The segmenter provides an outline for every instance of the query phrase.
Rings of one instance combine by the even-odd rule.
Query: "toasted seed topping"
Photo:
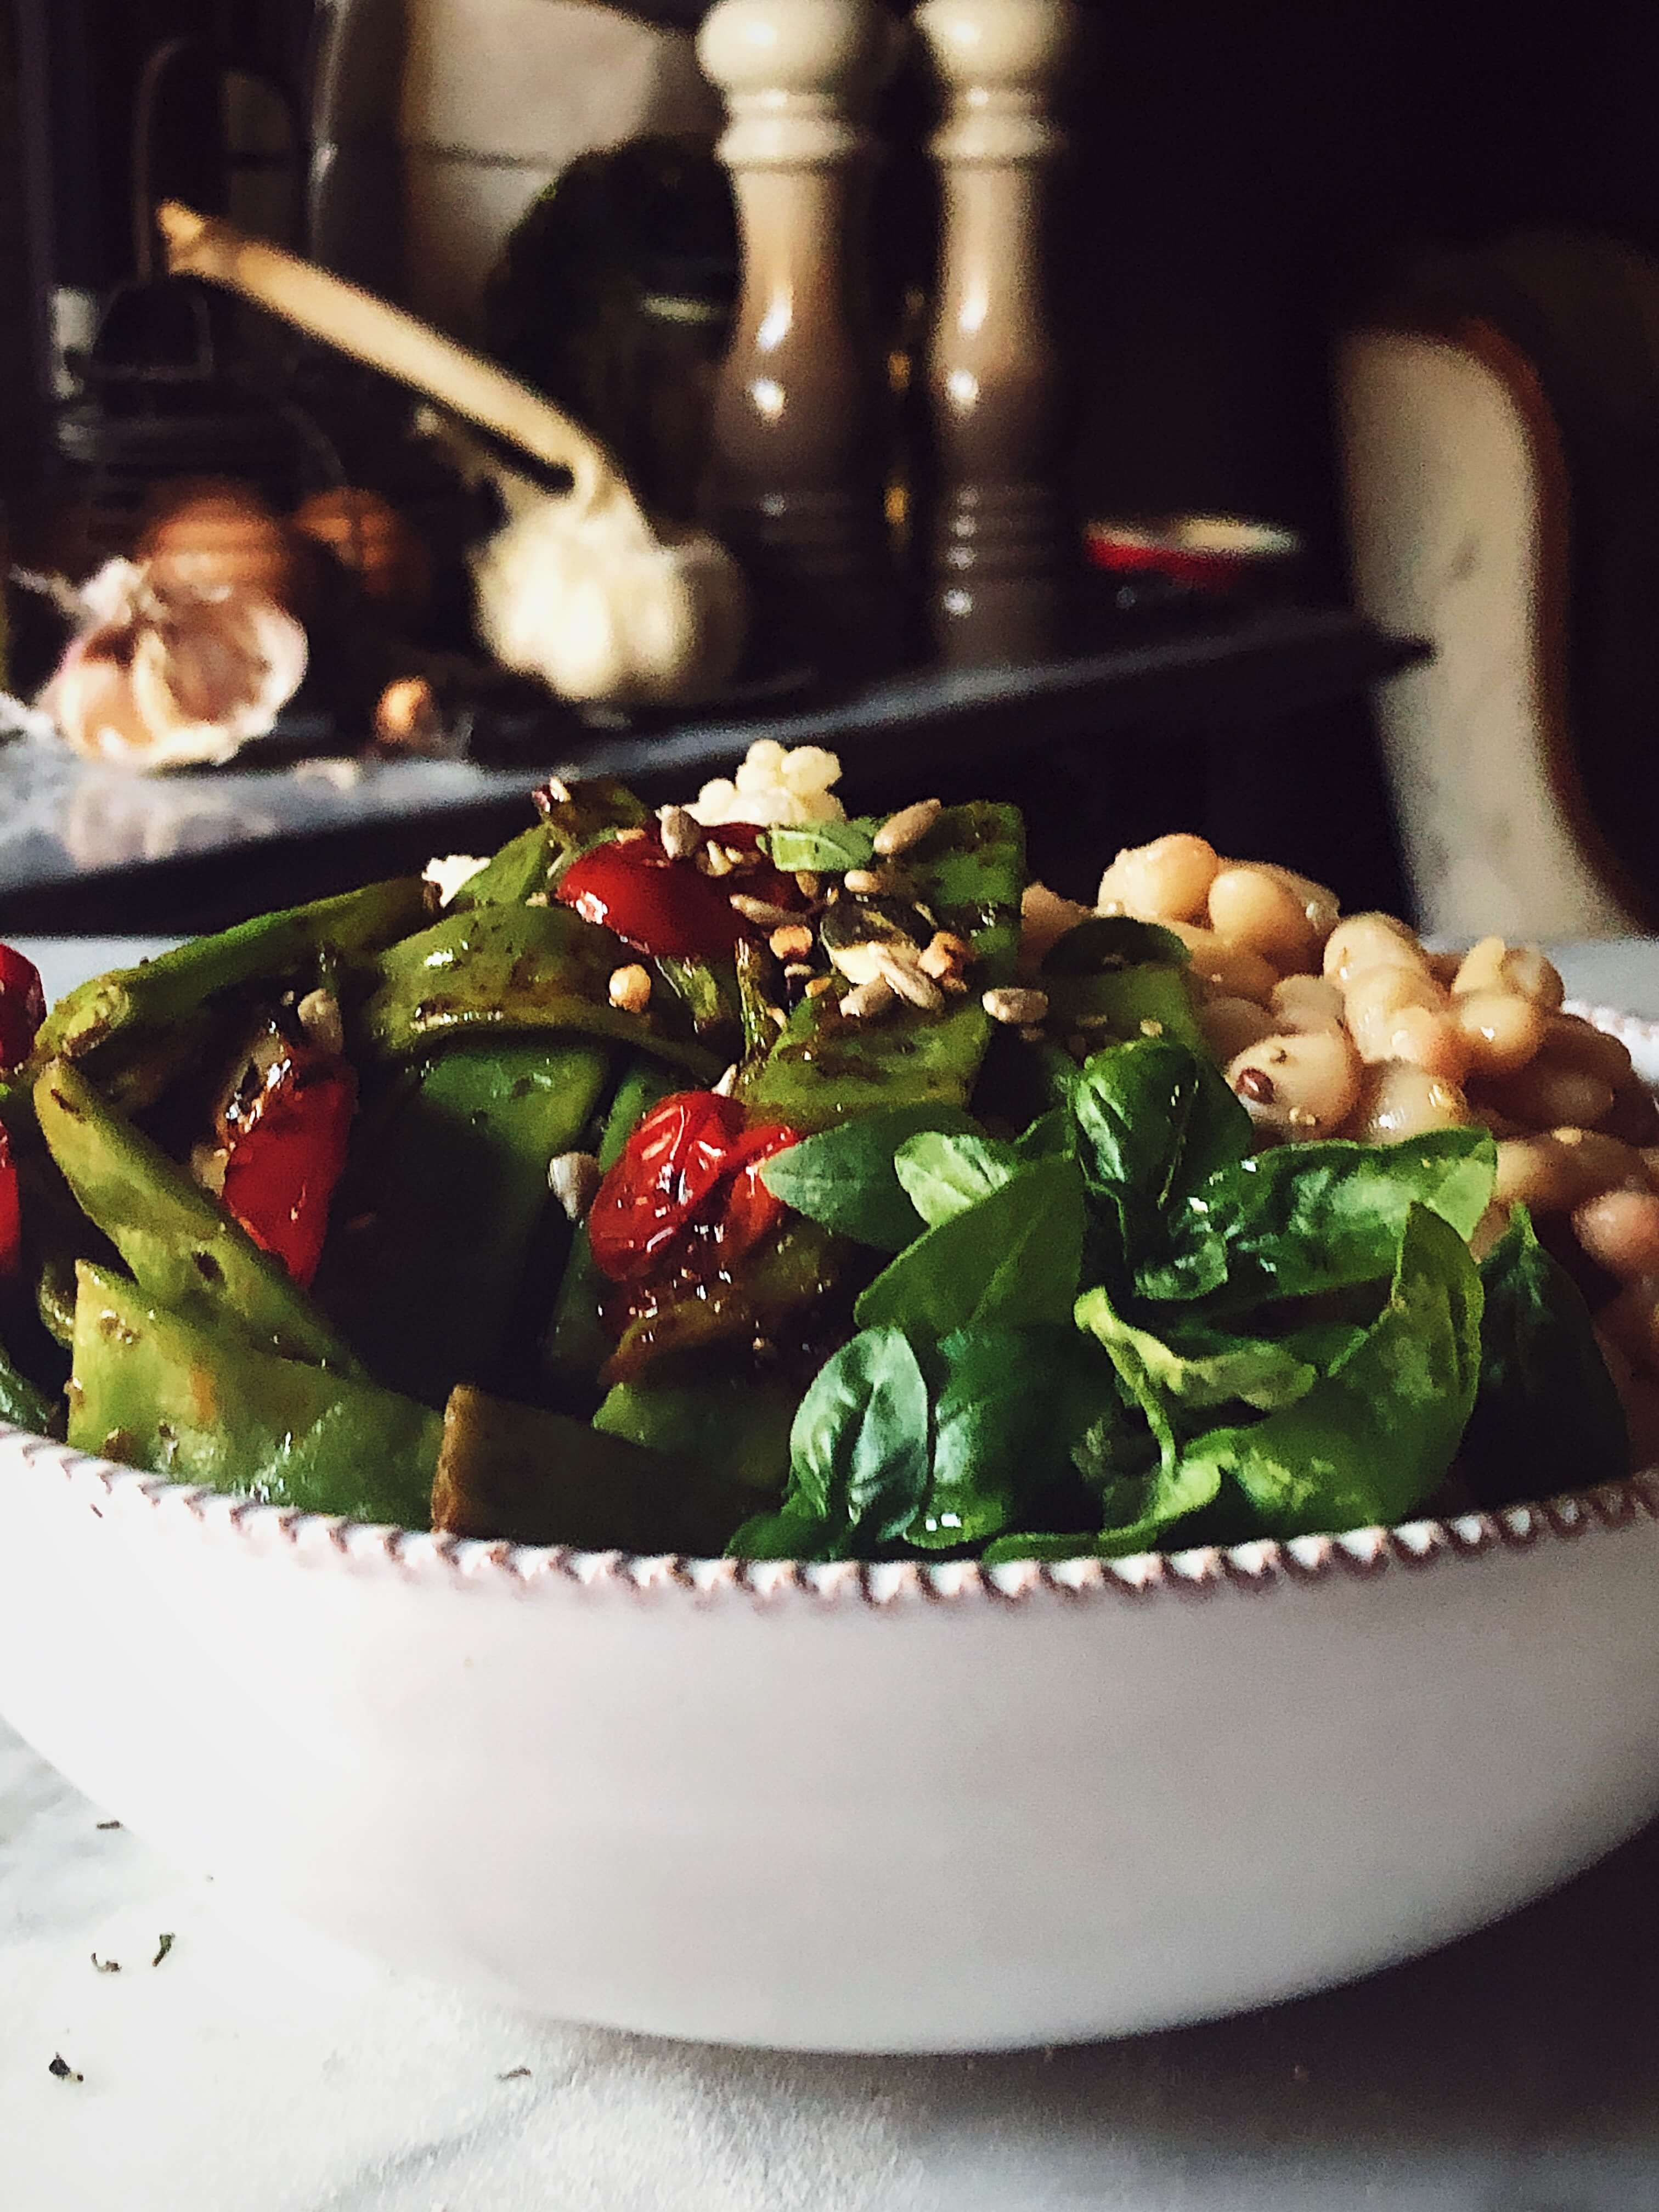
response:
[[[941,981],[958,973],[975,958],[973,948],[965,939],[951,933],[938,931],[922,952],[920,963],[924,972]]]
[[[710,842],[704,844],[696,856],[696,863],[700,869],[711,878],[720,878],[727,876],[733,872],[733,864],[726,848]]]
[[[856,896],[879,895],[886,887],[887,878],[884,872],[872,869],[854,869],[848,872],[844,879],[845,890]]]
[[[599,1159],[590,1152],[573,1151],[553,1157],[548,1170],[549,1188],[570,1221],[577,1224],[585,1218],[603,1178]]]
[[[704,834],[702,825],[683,807],[670,805],[659,810],[659,832],[664,850],[672,860],[693,857],[704,844]]]
[[[922,972],[918,956],[908,956],[894,947],[880,944],[873,948],[878,974],[900,998],[921,1010],[936,1012],[944,1006],[944,994],[938,983]]]
[[[614,842],[620,844],[628,844],[643,841],[647,834],[643,827],[635,825],[622,828],[615,833]]]
[[[999,1023],[1018,1027],[1039,1024],[1047,1018],[1049,1009],[1048,994],[1040,990],[1008,986],[990,988],[982,994],[981,1004],[985,1012]]]
[[[839,1001],[839,1010],[842,1016],[850,1019],[876,1018],[890,1011],[898,1002],[897,995],[883,977],[877,975],[855,988]]]
[[[797,871],[793,878],[801,894],[811,901],[817,901],[822,894],[822,884],[820,877],[817,872],[809,871]]]
[[[337,1054],[344,1052],[343,1026],[338,1002],[332,993],[320,987],[306,994],[299,1002],[296,1015],[308,1039],[325,1050]]]
[[[642,1013],[650,1003],[653,988],[650,973],[642,966],[636,963],[622,967],[614,971],[609,979],[608,995],[612,1005],[623,1010],[635,1013]]]
[[[836,988],[836,978],[826,975],[816,977],[805,985],[805,996],[810,999],[817,999]]]
[[[793,921],[781,926],[774,930],[769,939],[770,949],[776,958],[787,962],[798,960],[811,953],[815,939],[811,927],[798,921]]]
[[[883,857],[891,857],[908,850],[928,834],[942,812],[942,802],[935,798],[915,802],[889,818],[874,836],[875,851]]]
[[[781,927],[793,921],[795,918],[789,910],[769,902],[743,893],[732,893],[728,902],[741,917],[758,927],[769,929]]]

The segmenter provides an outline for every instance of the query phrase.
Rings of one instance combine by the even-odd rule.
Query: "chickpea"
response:
[[[1255,1002],[1237,997],[1218,997],[1198,1007],[1195,1018],[1211,1053],[1222,1066],[1285,1025]]]
[[[1282,1033],[1267,1038],[1237,1054],[1227,1067],[1227,1080],[1260,1130],[1282,1138],[1307,1139],[1332,1135],[1352,1111],[1359,1095],[1360,1067],[1350,1040],[1339,1030],[1325,1030],[1308,1034]]]
[[[1321,977],[1301,974],[1287,976],[1274,987],[1269,1000],[1276,1028],[1290,1034],[1305,1034],[1324,1030],[1340,1030],[1344,1024],[1344,1001],[1339,988]]]
[[[1515,1074],[1492,1082],[1488,1087],[1489,1102],[1527,1127],[1548,1128],[1567,1124],[1583,1129],[1593,1128],[1613,1107],[1613,1095],[1611,1085],[1595,1075],[1556,1064],[1546,1055],[1540,1055]]]
[[[1297,966],[1313,957],[1316,936],[1308,920],[1304,902],[1288,885],[1262,867],[1235,864],[1221,868],[1208,888],[1209,921],[1219,934],[1261,954],[1283,969]]]
[[[1121,850],[1102,878],[1097,903],[1103,910],[1115,908],[1145,919],[1164,921],[1192,921],[1202,913],[1209,890],[1221,864],[1214,848],[1201,836],[1179,833],[1161,837],[1142,847]]]
[[[1352,916],[1338,923],[1326,943],[1323,956],[1323,973],[1343,986],[1351,975],[1370,967],[1392,964],[1427,971],[1427,957],[1408,927],[1394,918],[1377,912]]]
[[[1580,1205],[1572,1213],[1572,1227],[1579,1243],[1589,1257],[1624,1282],[1659,1273],[1659,1195],[1651,1191],[1620,1188],[1606,1191]]]
[[[1620,1040],[1580,1018],[1556,1012],[1548,1016],[1546,1050],[1552,1063],[1580,1070],[1598,1077],[1615,1091],[1632,1081],[1633,1070],[1630,1051]]]
[[[1542,954],[1529,949],[1510,949],[1500,936],[1480,939],[1463,958],[1451,986],[1455,995],[1495,990],[1509,990],[1532,1000],[1551,1012],[1559,1008],[1565,991],[1559,973]]]
[[[1513,992],[1481,990],[1462,994],[1452,1000],[1452,1017],[1468,1046],[1472,1069],[1479,1074],[1499,1076],[1515,1073],[1535,1057],[1547,1036],[1549,1018],[1537,1002]]]
[[[1195,978],[1212,986],[1223,995],[1245,998],[1265,1005],[1279,977],[1276,969],[1257,952],[1224,939],[1212,930],[1179,921],[1166,924],[1192,952],[1192,971]]]
[[[1365,1141],[1377,1143],[1398,1142],[1439,1128],[1467,1125],[1471,1118],[1468,1103],[1459,1086],[1409,1063],[1394,1060],[1364,1069],[1358,1103],[1345,1133]]]

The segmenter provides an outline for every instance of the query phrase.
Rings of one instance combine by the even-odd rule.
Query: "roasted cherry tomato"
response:
[[[735,889],[772,904],[794,908],[802,903],[794,879],[765,865],[739,875],[718,879],[704,875],[691,859],[671,860],[654,831],[642,836],[601,843],[572,863],[561,879],[556,896],[592,921],[607,927],[629,944],[651,955],[709,960],[732,951],[745,929],[729,898]],[[744,851],[755,851],[760,831],[751,824],[723,825],[714,834],[720,842]]]
[[[21,1265],[21,1231],[20,1185],[7,1131],[0,1124],[0,1280],[17,1275]]]
[[[799,1141],[799,1132],[781,1124],[764,1124],[748,1130],[734,1148],[729,1162],[730,1181],[723,1195],[719,1227],[723,1265],[740,1258],[761,1243],[782,1220],[786,1208],[761,1180],[760,1170],[764,1161]]]
[[[9,945],[0,944],[0,1073],[8,1072],[27,1060],[46,1011],[40,975],[32,963]]]
[[[586,1220],[593,1261],[611,1279],[621,1282],[641,1279],[692,1223],[723,1176],[732,1147],[743,1131],[743,1109],[733,1101],[708,1091],[691,1091],[667,1097],[639,1123],[599,1188]]]
[[[660,1273],[691,1268],[702,1250],[722,1266],[748,1252],[781,1218],[784,1209],[758,1179],[761,1161],[796,1140],[796,1133],[776,1124],[745,1130],[742,1107],[710,1091],[678,1093],[663,1101],[641,1121],[599,1188],[586,1222],[595,1265],[612,1281],[633,1285]]]
[[[357,1092],[355,1073],[344,1060],[298,1046],[273,1066],[264,1089],[242,1109],[228,1153],[223,1191],[223,1203],[258,1245],[281,1261],[297,1284],[308,1288],[320,1262],[333,1195],[344,1167]]]
[[[742,933],[742,924],[720,883],[701,873],[691,861],[672,861],[654,835],[641,839],[603,843],[574,861],[560,880],[556,896],[591,921],[608,927],[627,942],[648,954],[709,960],[732,951]]]

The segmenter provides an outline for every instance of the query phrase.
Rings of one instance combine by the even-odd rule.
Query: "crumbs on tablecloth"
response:
[[[91,1954],[91,1962],[95,1971],[100,1974],[113,1974],[122,1972],[120,1963],[112,1960],[100,1960],[95,1951]]]
[[[532,2078],[532,2069],[522,2065],[498,2075],[498,2081],[504,2082],[526,2078]]]
[[[83,2075],[71,2068],[61,2054],[54,2054],[48,2069],[51,2075],[58,2079],[81,2083],[84,2079]]]
[[[172,1932],[163,1932],[159,1937],[159,1945],[157,1952],[152,1961],[152,1966],[158,1966],[166,1960],[173,1946],[176,1938]]]
[[[99,1831],[119,1830],[124,1825],[119,1820],[100,1820],[96,1825]]]

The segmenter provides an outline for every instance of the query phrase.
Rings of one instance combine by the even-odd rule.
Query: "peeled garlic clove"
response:
[[[190,765],[221,765],[252,738],[267,734],[304,678],[308,658],[305,631],[287,611],[258,594],[222,591],[203,593],[155,586],[145,569],[122,563],[118,574],[98,578],[85,595],[89,605],[107,605],[113,617],[74,642],[40,702],[72,747],[84,756],[148,771]]]

